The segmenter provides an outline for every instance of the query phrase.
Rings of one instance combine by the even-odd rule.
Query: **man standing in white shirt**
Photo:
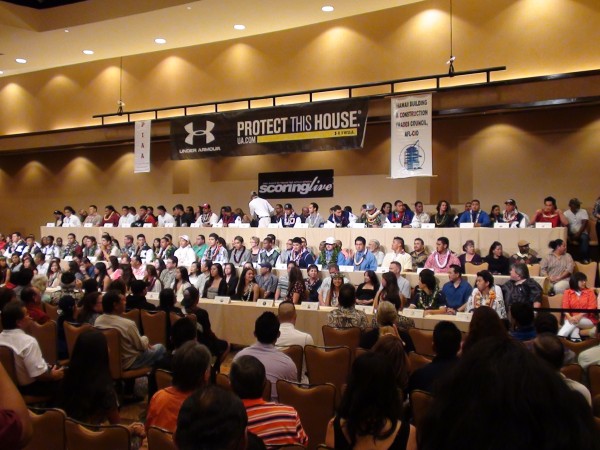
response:
[[[565,211],[564,214],[568,221],[568,236],[570,243],[579,243],[579,252],[582,263],[586,264],[590,262],[589,247],[589,239],[590,241],[588,230],[589,217],[588,213],[585,209],[581,209],[581,202],[576,198],[572,198],[569,202],[569,210]]]
[[[266,200],[259,197],[256,191],[252,191],[250,195],[251,195],[251,200],[249,203],[249,214],[251,218],[256,218],[258,221],[258,227],[267,227],[271,222],[271,215],[273,214],[274,210],[273,206]]]
[[[278,347],[285,347],[293,345],[299,345],[304,349],[305,345],[314,345],[314,341],[311,335],[295,329],[297,315],[294,304],[291,302],[285,301],[280,304],[278,310],[278,317],[280,324],[280,334],[275,345]],[[308,383],[308,378],[306,374],[306,365],[304,360],[303,362],[301,383]]]
[[[182,266],[188,268],[190,267],[192,263],[196,262],[196,255],[189,241],[189,235],[181,235],[179,241],[180,245],[178,249],[175,251],[174,255],[178,258],[179,266]]]
[[[165,206],[161,205],[157,207],[158,215],[158,225],[159,227],[163,227],[168,226],[165,224],[171,224],[173,227],[175,224],[175,220],[173,216],[167,212]]]
[[[412,271],[412,258],[410,254],[405,251],[404,241],[403,238],[397,236],[393,238],[391,246],[391,252],[386,253],[382,263],[381,268],[390,267],[391,262],[399,262],[404,271]]]

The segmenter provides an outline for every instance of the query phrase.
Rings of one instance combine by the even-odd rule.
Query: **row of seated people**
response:
[[[560,376],[558,370],[570,356],[556,336],[559,325],[553,316],[542,313],[536,318],[535,331],[531,331],[534,316],[531,304],[519,303],[512,306],[511,331],[492,309],[484,306],[477,309],[464,342],[456,326],[450,322],[440,322],[433,332],[433,343],[437,357],[422,369],[411,369],[406,356],[406,348],[395,305],[384,301],[377,314],[377,328],[370,332],[372,352],[359,356],[352,366],[340,404],[328,427],[325,441],[332,448],[344,448],[348,445],[363,443],[374,437],[379,440],[382,448],[417,448],[416,431],[402,412],[402,402],[418,389],[433,392],[435,405],[420,434],[419,448],[438,448],[446,442],[464,444],[462,433],[442,431],[458,404],[478,412],[470,418],[499,439],[505,434],[495,431],[500,424],[506,430],[541,425],[542,421],[537,414],[525,414],[519,405],[534,400],[548,402],[549,414],[555,426],[562,426],[560,434],[576,427],[577,433],[569,434],[569,443],[578,442],[578,448],[587,448],[585,439],[594,434],[590,407],[591,399],[585,387]],[[195,331],[192,325],[187,342],[179,337],[170,365],[173,375],[173,386],[160,391],[150,401],[146,427],[157,425],[175,433],[175,440],[180,448],[195,448],[191,442],[204,436],[201,431],[208,402],[218,397],[229,405],[239,405],[239,413],[252,435],[249,440],[261,439],[268,448],[294,443],[306,445],[308,439],[295,409],[277,403],[277,390],[272,390],[271,402],[261,399],[266,379],[275,384],[280,379],[291,381],[297,379],[297,369],[290,359],[276,349],[276,345],[311,344],[309,336],[294,328],[294,305],[286,301],[279,306],[279,319],[269,311],[258,318],[255,325],[256,343],[235,355],[230,374],[232,388],[241,400],[207,386],[210,353],[195,342]],[[69,388],[62,387],[61,405],[69,415],[91,424],[104,419],[117,421],[115,396],[108,369],[105,341],[100,333],[89,332],[76,344],[67,376]],[[496,412],[517,388],[514,410],[498,419]],[[230,447],[230,440],[241,436],[216,437],[206,431],[208,439],[221,439],[220,448],[263,448],[259,447]],[[185,318],[174,325],[174,335],[182,336],[189,327]],[[371,425],[366,434],[357,430],[354,421]],[[352,286],[345,286],[344,293],[348,300],[355,298]],[[143,437],[144,429],[136,423],[131,431]],[[99,383],[84,382],[93,378],[93,374],[103,374]],[[380,415],[383,421],[373,428],[371,419]],[[538,444],[548,438],[543,434],[530,441]],[[17,305],[21,313],[20,320],[26,320],[23,308]],[[107,398],[105,402],[87,401],[95,398]],[[122,298],[113,302],[115,306],[124,303]],[[344,326],[356,326],[349,319]],[[518,345],[515,341],[524,341],[528,346]],[[480,414],[491,419],[479,421]],[[483,376],[490,383],[480,383]],[[459,387],[468,382],[468,389]]]

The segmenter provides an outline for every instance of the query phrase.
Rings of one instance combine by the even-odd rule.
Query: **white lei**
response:
[[[361,265],[365,258],[367,253],[368,253],[368,249],[367,251],[366,249],[360,260],[358,261],[357,262],[356,257],[357,255],[355,254],[353,259],[354,265],[354,266],[358,267]]]
[[[437,252],[435,252],[434,259],[436,263],[436,264],[440,269],[445,268],[449,261],[449,260],[451,253],[449,250],[447,253],[447,255],[443,263],[444,264],[440,263],[439,255],[441,255]]]

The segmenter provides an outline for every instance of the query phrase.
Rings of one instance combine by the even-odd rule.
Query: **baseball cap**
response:
[[[367,203],[366,206],[366,210],[370,210],[375,209],[375,205],[372,203]]]
[[[525,240],[519,240],[518,242],[518,246],[520,247],[527,246],[530,244],[529,241]]]
[[[62,212],[58,210],[55,210],[53,214],[57,215],[58,214],[62,214]]]
[[[581,202],[578,198],[571,198],[569,202],[569,206],[574,205],[580,207],[582,203]]]
[[[189,242],[190,242],[190,239],[188,235],[182,235],[181,234],[180,239],[183,239]]]
[[[272,268],[272,264],[267,262],[268,263],[264,263],[260,264],[260,267],[268,268],[270,271]]]
[[[326,238],[325,242],[326,244],[330,244],[335,245],[336,242],[334,237],[330,237]]]
[[[509,204],[516,205],[516,201],[514,199],[510,198],[505,201],[505,204]]]
[[[292,205],[289,203],[287,203],[284,205],[284,209],[293,209]]]

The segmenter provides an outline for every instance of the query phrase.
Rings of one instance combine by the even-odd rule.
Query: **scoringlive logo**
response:
[[[206,142],[207,144],[212,142],[216,139],[212,131],[216,125],[210,121],[206,121],[206,125],[204,129],[194,130],[194,126],[193,122],[188,123],[184,128],[188,134],[184,141],[189,145],[194,145],[194,136],[205,136]]]
[[[318,177],[314,177],[312,180],[292,181],[281,181],[263,182],[259,187],[259,193],[298,193],[305,196],[315,192],[326,191],[324,192],[333,191],[333,184],[330,182],[323,183]]]

